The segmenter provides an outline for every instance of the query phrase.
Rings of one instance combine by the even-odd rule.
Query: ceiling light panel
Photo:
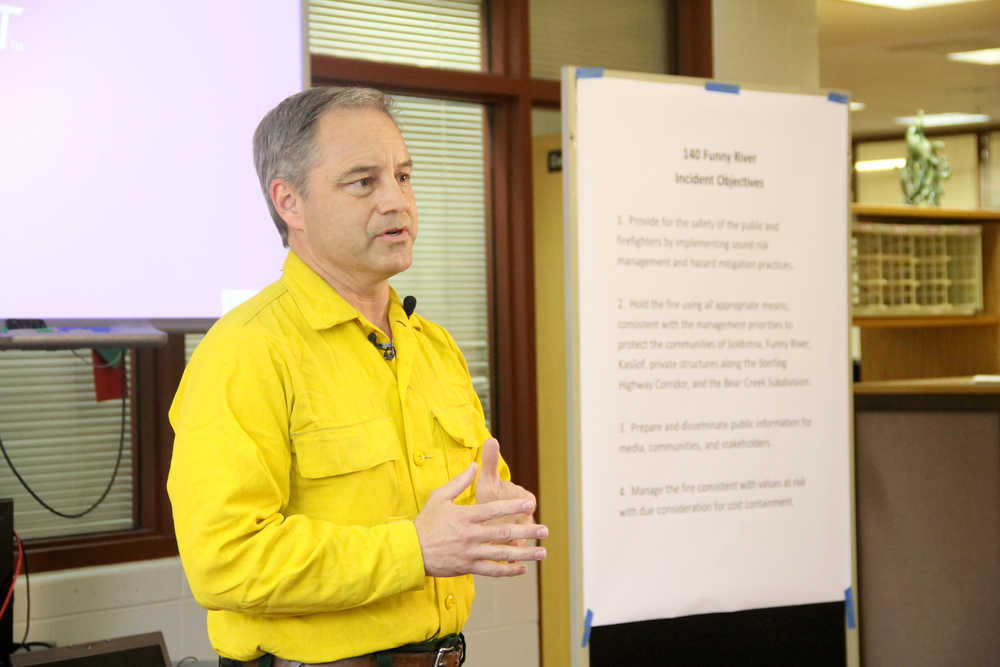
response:
[[[844,0],[844,1],[881,7],[900,10],[912,10],[947,5],[960,4],[970,2],[976,2],[981,0]]]
[[[923,116],[923,127],[935,127],[981,123],[985,123],[989,121],[990,117],[984,114],[974,114],[950,112],[946,113],[928,114]],[[910,125],[915,124],[920,120],[918,116],[895,117],[895,123],[902,125]]]
[[[986,65],[1000,65],[1000,47],[992,48],[969,51],[949,53],[947,56],[949,60]]]
[[[905,166],[906,158],[891,158],[889,159],[878,159],[859,161],[854,164],[855,171],[860,172],[866,172],[889,171],[896,169],[901,169]]]

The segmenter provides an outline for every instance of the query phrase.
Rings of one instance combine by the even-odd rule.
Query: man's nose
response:
[[[388,181],[379,189],[377,203],[377,209],[379,213],[385,214],[402,210],[408,207],[410,200],[408,192],[404,191],[405,186],[395,179]]]

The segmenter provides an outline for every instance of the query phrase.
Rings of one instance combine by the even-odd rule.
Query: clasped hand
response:
[[[421,547],[426,573],[430,576],[455,576],[469,573],[496,577],[521,575],[528,570],[523,561],[538,561],[544,559],[546,553],[544,548],[526,544],[530,541],[547,537],[548,529],[543,525],[534,523],[535,497],[525,489],[499,477],[499,443],[491,438],[483,444],[482,470],[476,487],[476,505],[457,505],[452,501],[475,481],[477,467],[475,463],[431,494],[428,501],[414,521]]]

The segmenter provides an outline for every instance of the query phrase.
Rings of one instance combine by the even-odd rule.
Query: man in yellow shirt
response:
[[[461,630],[474,595],[471,575],[518,576],[546,553],[531,541],[547,536],[546,527],[533,523],[534,496],[513,483],[488,430],[463,357],[449,333],[402,304],[387,280],[410,265],[418,215],[410,181],[413,164],[385,96],[374,90],[318,88],[291,96],[266,115],[254,135],[255,163],[270,212],[289,251],[281,279],[221,318],[203,339],[186,370],[169,415],[176,434],[168,485],[180,554],[194,597],[208,609],[208,634],[224,665],[459,665],[465,653]]]

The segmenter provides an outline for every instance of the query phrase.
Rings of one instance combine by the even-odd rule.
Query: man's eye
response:
[[[398,178],[400,183],[409,183],[411,180],[411,175],[407,173],[401,173]]]
[[[366,176],[350,182],[345,185],[349,192],[356,194],[366,194],[372,190],[376,179],[372,176]]]

